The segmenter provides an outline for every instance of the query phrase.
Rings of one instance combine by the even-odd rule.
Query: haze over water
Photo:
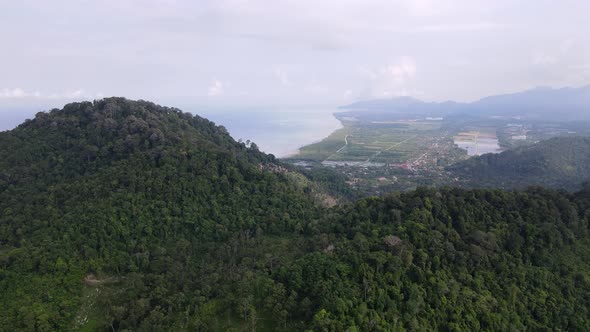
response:
[[[336,130],[342,127],[341,123],[332,115],[338,109],[326,108],[313,108],[265,109],[261,110],[239,109],[229,109],[210,111],[197,111],[193,112],[225,127],[234,139],[250,140],[257,144],[261,151],[273,154],[278,157],[285,157],[296,153],[300,147],[320,140],[326,137]]]

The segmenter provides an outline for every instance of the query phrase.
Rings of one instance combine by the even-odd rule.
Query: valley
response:
[[[334,114],[343,126],[319,142],[301,147],[298,154],[285,158],[287,162],[310,169],[314,168],[329,167],[348,177],[350,185],[366,194],[379,194],[397,190],[410,190],[422,185],[437,186],[447,185],[456,186],[472,186],[474,181],[467,183],[463,176],[447,170],[450,166],[473,157],[489,153],[499,153],[505,150],[534,144],[553,137],[590,136],[590,122],[562,122],[554,120],[527,119],[520,116],[469,116],[462,114],[453,114],[447,117],[425,116],[418,117],[408,113],[391,113],[386,115],[382,113],[377,118],[369,111],[355,111],[353,116],[347,112]]]

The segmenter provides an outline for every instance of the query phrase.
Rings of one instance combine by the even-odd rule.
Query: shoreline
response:
[[[326,136],[322,137],[324,138],[317,139],[309,143],[299,146],[296,150],[296,151],[289,152],[283,156],[276,158],[281,160],[286,159],[298,159],[296,158],[292,158],[299,154],[302,148],[307,147],[305,146],[312,145],[318,143],[322,141],[331,135],[335,132],[343,128],[344,128],[343,122],[334,115],[337,113],[332,113],[332,117],[334,117],[337,121],[338,119],[339,126],[333,130]]]

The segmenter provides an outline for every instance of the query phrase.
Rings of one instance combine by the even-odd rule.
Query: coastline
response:
[[[247,112],[238,108],[219,110],[211,112],[201,112],[200,115],[204,116],[218,125],[224,126],[235,140],[250,141],[256,143],[261,151],[273,155],[280,160],[298,155],[301,148],[321,141],[343,126],[342,122],[334,116],[338,110],[332,107],[306,107],[304,108],[287,108],[266,109],[255,111],[247,110]]]
[[[331,131],[329,134],[323,137],[310,142],[300,146],[296,149],[296,151],[289,152],[282,156],[276,158],[280,159],[298,159],[296,158],[300,153],[302,148],[303,148],[307,146],[319,143],[324,140],[335,132],[345,127],[344,126],[342,122],[342,121],[335,116],[336,112],[331,115],[337,120],[338,120],[339,126]]]

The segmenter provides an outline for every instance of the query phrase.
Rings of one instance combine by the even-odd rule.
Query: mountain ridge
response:
[[[358,115],[371,118],[371,113],[382,115],[400,113],[435,116],[464,114],[474,116],[513,116],[544,117],[566,119],[573,119],[581,116],[580,112],[590,110],[590,84],[578,88],[568,87],[556,89],[552,88],[538,87],[520,92],[495,95],[484,97],[472,102],[457,102],[453,101],[437,102],[426,102],[410,97],[400,97],[389,99],[379,99],[360,101],[339,107],[347,111],[336,113],[340,116]]]

